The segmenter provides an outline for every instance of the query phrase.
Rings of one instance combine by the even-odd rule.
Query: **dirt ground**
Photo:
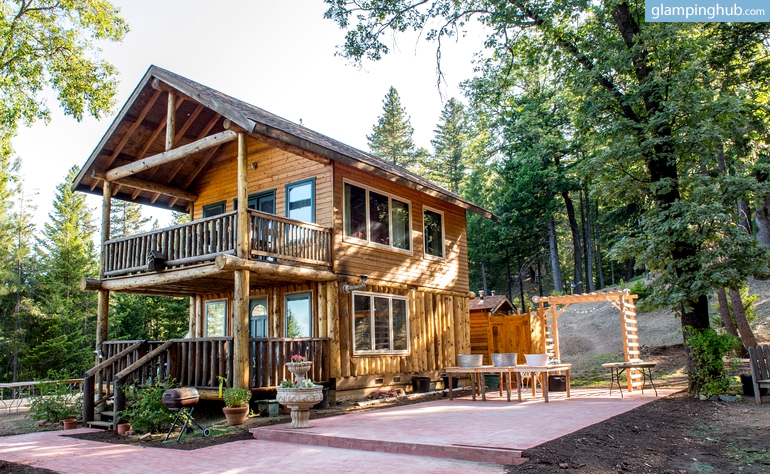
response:
[[[682,392],[645,405],[634,410],[526,451],[523,455],[531,460],[520,466],[508,466],[509,473],[529,473],[580,472],[601,474],[626,472],[680,474],[709,473],[770,473],[770,404],[757,406],[751,398],[732,403],[696,400]],[[578,385],[608,385],[607,373],[601,367],[601,363],[622,360],[618,314],[609,304],[572,305],[560,318],[562,360],[573,363],[573,384]],[[685,357],[678,321],[670,312],[659,310],[639,314],[640,340],[643,345],[643,359],[658,363],[654,373],[657,386],[684,389],[686,385]],[[77,436],[112,443],[130,443],[145,446],[192,450],[210,445],[251,438],[248,428],[265,424],[286,423],[288,415],[274,418],[251,418],[239,429],[222,429],[222,436],[203,438],[198,430],[183,437],[182,442],[162,443],[159,435],[148,441],[122,437],[110,431]],[[750,291],[760,295],[755,305],[758,318],[753,325],[758,341],[770,342],[770,281],[750,281]],[[360,405],[354,401],[347,401],[325,410],[312,411],[311,418],[342,415],[353,411],[379,409],[385,407],[433,400],[444,395],[439,393],[417,395],[409,399]],[[22,414],[0,414],[0,436],[28,432],[34,429]],[[0,473],[48,473],[52,471],[0,461]],[[196,411],[196,419],[205,426],[221,424],[218,407]],[[746,372],[746,367],[739,368],[733,373]]]

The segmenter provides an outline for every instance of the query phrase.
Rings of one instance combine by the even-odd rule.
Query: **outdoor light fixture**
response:
[[[93,352],[99,359],[103,359],[104,357],[103,353],[101,349],[96,349],[98,350],[94,350]]]

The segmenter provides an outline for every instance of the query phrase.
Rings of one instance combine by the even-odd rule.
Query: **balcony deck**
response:
[[[212,267],[218,255],[235,255],[237,232],[237,211],[227,213],[175,226],[135,235],[108,240],[103,249],[105,257],[105,280],[131,276],[149,275],[170,270]],[[316,224],[298,221],[250,209],[248,219],[249,224],[250,250],[249,260],[271,264],[330,269],[332,260],[332,230]],[[218,275],[223,287],[231,287],[231,277],[227,275]],[[209,276],[214,272],[190,272],[190,278]],[[186,290],[179,288],[180,294]]]

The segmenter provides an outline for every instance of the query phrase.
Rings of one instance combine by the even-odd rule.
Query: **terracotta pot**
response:
[[[243,407],[224,407],[223,412],[226,418],[228,425],[240,425],[244,423],[248,417],[249,409],[248,405]]]
[[[76,429],[77,427],[78,422],[77,420],[73,418],[74,419],[68,419],[62,420],[63,429],[67,430],[70,429]]]
[[[117,425],[117,434],[123,436],[127,431],[131,430],[131,425],[127,423],[121,423]]]

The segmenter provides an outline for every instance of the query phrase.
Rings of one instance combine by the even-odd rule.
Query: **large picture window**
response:
[[[409,207],[409,203],[379,192],[346,182],[344,188],[345,211],[344,218],[344,226],[345,236],[403,250],[411,250],[411,227]]]
[[[226,322],[227,308],[226,301],[222,300],[218,301],[206,301],[206,324],[205,331],[206,337],[224,337],[226,334]]]
[[[424,244],[425,254],[428,255],[442,258],[445,256],[444,251],[444,238],[443,217],[442,213],[425,208],[423,213],[424,235]]]
[[[285,301],[285,316],[286,338],[303,338],[312,337],[312,324],[311,293],[300,293],[296,294],[287,295]]]
[[[408,353],[408,321],[407,298],[398,296],[355,292],[353,296],[353,308],[354,322],[353,326],[354,350],[355,354],[380,353]]]

